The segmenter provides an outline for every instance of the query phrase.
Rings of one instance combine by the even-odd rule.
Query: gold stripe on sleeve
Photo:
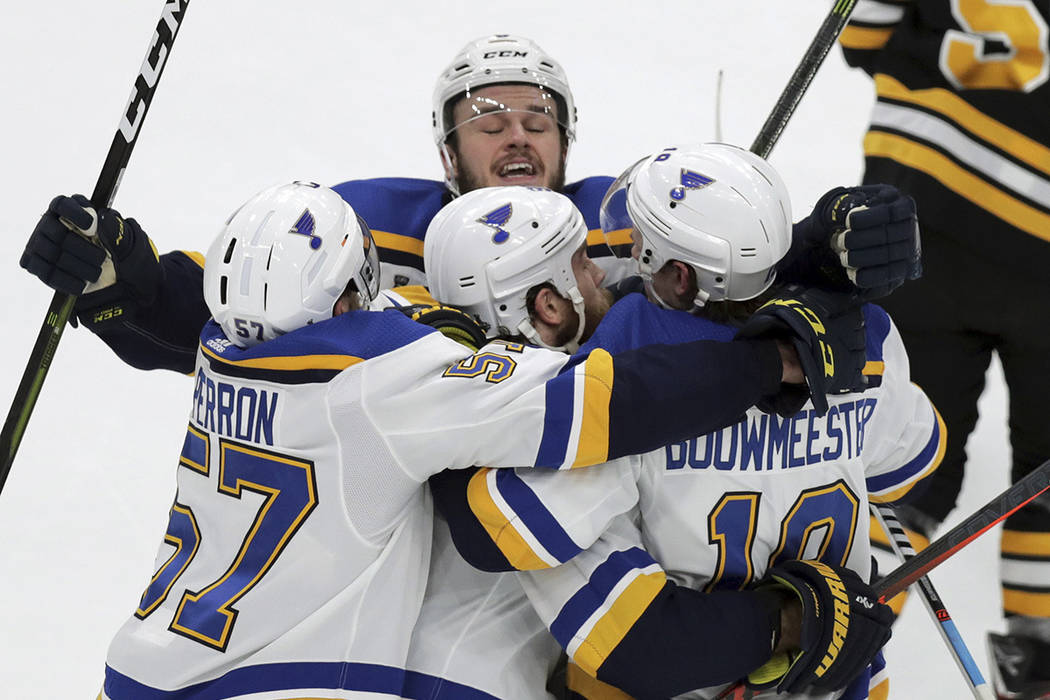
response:
[[[540,559],[503,514],[489,492],[488,478],[491,468],[482,468],[470,478],[467,495],[469,506],[494,543],[506,557],[511,566],[518,570],[533,570],[550,568],[548,564]]]

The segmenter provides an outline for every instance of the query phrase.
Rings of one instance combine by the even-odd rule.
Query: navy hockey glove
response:
[[[914,200],[888,185],[868,185],[850,188],[835,188],[821,197],[812,214],[794,227],[791,249],[778,266],[781,280],[821,286],[839,291],[854,291],[862,300],[872,300],[886,296],[907,280],[921,277],[921,247]]]
[[[852,295],[789,285],[756,311],[737,333],[737,338],[781,338],[790,341],[798,354],[800,363],[808,384],[808,389],[785,384],[780,394],[757,404],[760,409],[787,417],[798,412],[807,399],[812,399],[816,415],[821,416],[829,410],[826,395],[864,389],[863,368],[866,362],[866,340],[863,316],[857,301]]]
[[[95,235],[96,221],[87,198],[82,195],[70,197],[60,196],[53,199],[31,234],[20,261],[21,266],[56,291],[76,296],[83,292],[88,283],[94,282],[99,278],[107,252],[88,237]]]
[[[759,589],[793,593],[801,604],[801,626],[799,648],[790,652],[777,654],[768,662],[748,676],[748,685],[757,688],[776,688],[779,693],[801,693],[811,688],[819,692],[829,692],[842,689],[863,672],[890,637],[894,615],[888,606],[879,602],[871,587],[851,570],[814,561],[791,560],[771,568],[758,584]]]
[[[128,319],[139,309],[153,302],[161,285],[163,273],[154,245],[134,219],[125,219],[113,209],[103,208],[96,212],[83,194],[70,197],[59,196],[54,199],[32,233],[20,262],[21,266],[58,291],[80,296],[74,307],[81,322],[90,327],[100,327]]]

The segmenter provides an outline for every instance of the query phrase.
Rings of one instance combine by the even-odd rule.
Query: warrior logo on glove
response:
[[[833,349],[823,340],[827,331],[818,315],[797,300],[793,299],[774,299],[762,306],[777,305],[786,307],[800,314],[813,330],[819,343],[820,353],[823,358],[824,370],[824,377],[829,378],[834,376],[835,365]]]

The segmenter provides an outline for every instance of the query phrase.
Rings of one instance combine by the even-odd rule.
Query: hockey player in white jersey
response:
[[[747,677],[753,687],[770,687],[800,697],[886,697],[880,659],[866,667],[888,635],[889,612],[869,595],[866,499],[892,503],[937,467],[945,435],[931,403],[908,380],[907,359],[888,316],[867,305],[867,390],[828,397],[789,419],[752,409],[740,422],[721,431],[669,445],[638,460],[621,460],[617,466],[573,474],[529,474],[516,470],[477,470],[459,502],[437,493],[449,510],[458,545],[470,560],[487,569],[547,569],[524,579],[537,610],[577,665],[571,669],[575,691],[586,697],[611,691],[594,678],[609,680],[643,697],[664,697],[696,688],[696,697],[715,697],[728,682]],[[786,249],[787,195],[778,175],[757,157],[729,146],[707,145],[663,152],[646,160],[624,180],[635,190],[625,192],[640,255],[657,261],[656,273],[673,262],[682,264],[694,289],[663,288],[663,296],[701,309],[699,318],[661,311],[634,294],[615,305],[587,347],[621,348],[640,332],[656,342],[691,330],[697,337],[732,338],[734,328],[701,318],[715,306],[724,321],[747,317],[773,279],[769,271]],[[766,619],[756,599],[772,592],[783,597]],[[840,635],[828,610],[846,614],[845,641]],[[871,603],[835,607],[836,592]],[[638,313],[649,308],[647,326],[639,328]]]
[[[440,687],[445,697],[491,697],[477,690],[406,670],[409,640],[427,581],[431,538],[431,504],[423,483],[440,470],[482,464],[571,468],[646,450],[691,433],[681,425],[653,435],[632,429],[631,416],[666,403],[680,407],[695,431],[732,423],[731,416],[780,391],[785,372],[776,343],[767,339],[692,343],[613,355],[603,351],[562,373],[568,358],[560,353],[508,343],[490,344],[477,353],[398,312],[360,310],[377,295],[378,263],[369,229],[337,194],[314,184],[299,183],[265,190],[236,211],[208,252],[204,290],[213,316],[201,334],[189,420],[177,469],[178,490],[153,574],[134,613],[120,629],[109,649],[103,695],[111,700],[153,698],[429,697]],[[675,380],[665,388],[655,386],[654,357],[672,363],[659,372]],[[811,377],[815,386],[843,381],[844,372]],[[109,210],[104,226],[124,224]],[[706,397],[732,391],[734,395],[716,403]],[[716,364],[721,372],[698,372],[695,368]],[[833,327],[823,337],[835,344]],[[636,398],[644,386],[650,399]]]

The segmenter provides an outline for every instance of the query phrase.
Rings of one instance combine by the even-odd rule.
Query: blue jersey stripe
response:
[[[520,478],[512,469],[497,469],[496,483],[499,493],[543,547],[563,564],[582,550],[569,536],[539,498]]]
[[[649,554],[640,548],[635,547],[628,550],[614,552],[600,565],[592,573],[586,586],[573,595],[566,603],[550,626],[550,631],[563,648],[567,647],[582,626],[602,605],[615,586],[632,570],[645,568],[655,562]]]
[[[107,696],[113,700],[217,700],[252,693],[291,691],[303,689],[334,689],[381,693],[414,700],[498,700],[493,696],[480,690],[434,676],[384,665],[349,662],[293,662],[255,665],[235,669],[216,679],[172,691],[161,690],[138,682],[107,666],[104,689]]]
[[[569,372],[546,383],[546,411],[544,419],[544,426],[535,466],[545,468],[559,468],[566,460],[567,446],[571,432],[574,410],[575,376]]]

